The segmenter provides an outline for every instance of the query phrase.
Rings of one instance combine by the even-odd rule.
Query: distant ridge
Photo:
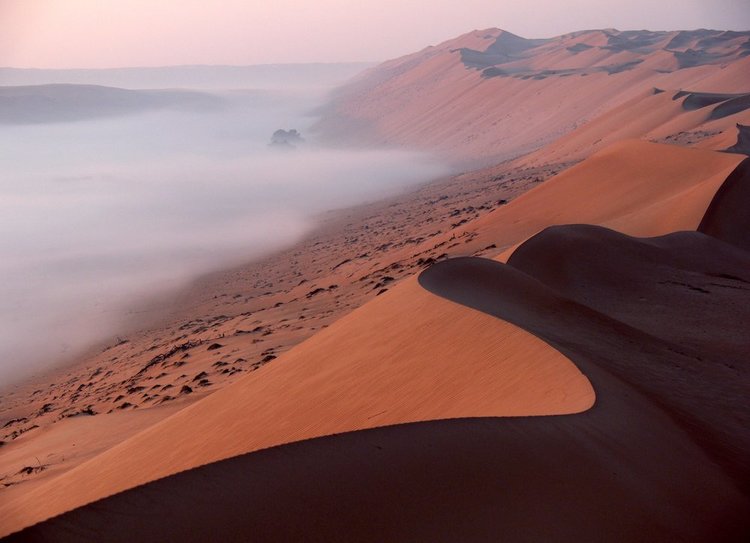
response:
[[[153,89],[176,88],[206,89],[324,87],[341,83],[374,64],[373,63],[311,63],[234,66],[226,65],[190,65],[155,67],[133,67],[98,69],[44,69],[0,67],[0,86],[12,86],[68,83],[73,84],[89,84],[120,87],[130,89]]]
[[[584,31],[549,39],[526,39],[502,30],[492,29],[498,35],[490,46],[482,51],[465,48],[460,49],[463,62],[468,67],[485,69],[511,63],[504,75],[539,75],[561,66],[566,59],[547,59],[546,66],[535,66],[532,60],[546,48],[557,50],[562,46],[561,41],[574,43],[565,45],[565,50],[572,55],[588,52],[591,59],[579,68],[569,68],[557,73],[585,73],[595,68],[609,69],[620,66],[634,67],[655,53],[662,52],[672,56],[677,63],[664,71],[675,71],[683,68],[729,62],[750,55],[750,32],[735,32],[711,30],[679,31],[675,32],[600,30]],[[618,57],[622,52],[632,55],[625,61]],[[494,72],[483,74],[491,78]],[[524,65],[526,58],[532,62]]]
[[[710,30],[672,31],[621,31],[614,29],[579,31],[548,39],[528,39],[497,28],[477,30],[372,68],[339,90],[334,95],[316,128],[323,137],[338,143],[406,146],[436,152],[454,161],[460,169],[490,164],[535,151],[595,118],[657,88],[674,95],[685,88],[694,96],[747,94],[750,90],[750,32]],[[747,97],[740,96],[730,105],[722,106],[711,119],[690,118],[691,130],[705,122],[726,117],[732,119],[718,127],[700,128],[705,133],[723,132],[736,123],[749,124],[744,118],[731,117],[746,110]],[[666,123],[669,117],[680,114],[662,100],[657,107],[669,114],[650,114]],[[687,111],[695,98],[685,101]]]
[[[31,124],[55,122],[65,122],[102,117],[108,117],[168,108],[185,109],[198,108],[205,111],[223,107],[225,103],[221,98],[206,93],[182,90],[132,90],[94,85],[51,84],[32,86],[0,87],[0,124]]]

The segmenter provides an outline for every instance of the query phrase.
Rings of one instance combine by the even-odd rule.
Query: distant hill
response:
[[[495,162],[539,149],[592,119],[658,87],[673,96],[682,88],[691,92],[674,98],[695,101],[689,93],[747,93],[750,89],[750,32],[704,30],[667,32],[600,30],[579,31],[549,39],[528,39],[497,29],[475,31],[370,69],[336,92],[315,129],[332,142],[404,145],[437,152],[462,165]],[[726,110],[736,114],[746,109],[743,101]]]
[[[205,93],[181,90],[132,90],[91,85],[51,84],[31,86],[0,87],[0,124],[30,124],[54,122],[66,122],[101,117],[108,117],[161,109],[215,109],[223,107],[226,102],[220,97]]]
[[[188,66],[142,67],[107,69],[38,69],[0,68],[0,85],[9,86],[52,84],[84,84],[110,86],[131,89],[162,89],[166,88],[209,89],[243,89],[314,88],[329,87],[339,84],[372,65],[372,63],[319,63],[315,64],[289,64],[234,66]]]

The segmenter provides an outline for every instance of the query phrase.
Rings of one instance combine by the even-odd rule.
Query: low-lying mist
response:
[[[195,276],[260,256],[295,241],[314,227],[314,217],[322,211],[382,197],[445,173],[444,167],[429,157],[414,153],[382,150],[342,151],[317,146],[309,140],[292,149],[277,149],[268,144],[275,129],[292,127],[304,132],[314,119],[306,116],[319,96],[268,92],[218,92],[223,107],[163,108],[67,122],[41,122],[0,125],[0,297],[0,382],[18,379],[71,355],[91,343],[116,334],[125,314],[151,295],[186,286]]]

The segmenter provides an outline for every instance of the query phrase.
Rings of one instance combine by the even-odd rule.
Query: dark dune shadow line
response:
[[[10,536],[7,541],[573,541],[744,541],[750,532],[748,374],[746,324],[750,319],[750,253],[699,232],[684,232],[652,239],[635,239],[600,227],[573,225],[547,229],[517,248],[507,265],[479,258],[452,259],[435,265],[419,275],[420,284],[432,293],[514,323],[548,342],[575,362],[593,384],[597,394],[596,406],[581,414],[564,416],[464,419],[415,423],[318,438],[246,454],[167,477],[85,506]]]
[[[697,230],[750,252],[750,157],[740,163],[718,190],[700,224]],[[738,127],[738,142],[746,135],[743,130],[748,127]]]
[[[507,265],[485,259],[471,258],[455,259],[430,268],[419,276],[420,285],[433,293],[516,324],[559,349],[589,374],[589,359],[658,405],[723,467],[745,493],[750,492],[750,408],[744,398],[750,387],[750,369],[747,358],[750,353],[750,213],[750,159],[743,160],[729,175],[712,200],[696,232],[679,232],[655,238],[638,239],[592,224],[550,227],[523,243],[510,257]]]
[[[642,427],[628,415],[633,409],[629,398],[611,398],[606,405],[624,415],[600,424],[602,416],[593,412],[580,415],[531,418],[449,420],[400,425],[314,439],[247,454],[171,476],[82,507],[11,536],[6,541],[566,541],[740,541],[747,530],[748,504],[715,467],[655,410],[639,410],[649,421]],[[650,452],[646,456],[635,454],[643,447]],[[682,452],[674,462],[674,449]]]
[[[565,354],[590,378],[599,399],[608,395],[639,391],[647,401],[667,414],[698,444],[747,492],[750,481],[750,468],[747,455],[750,450],[750,412],[743,397],[750,388],[746,361],[741,354],[750,352],[746,324],[750,319],[750,287],[750,255],[746,256],[744,269],[720,267],[705,275],[668,267],[662,276],[652,276],[652,290],[631,291],[637,280],[620,277],[623,297],[641,301],[633,311],[608,290],[596,292],[596,286],[587,280],[580,296],[562,297],[547,285],[509,265],[481,258],[452,259],[435,266],[420,276],[420,284],[429,291],[453,301],[510,322],[530,332]],[[714,337],[715,347],[705,337],[687,345],[678,332],[687,319],[681,318],[683,309],[699,319],[711,311],[719,335]],[[576,226],[550,229],[531,241],[547,247],[557,245],[573,231],[600,230],[596,227]],[[621,384],[616,390],[597,381],[593,367],[606,372]],[[726,289],[717,293],[700,288],[714,276],[723,277]],[[654,330],[654,319],[672,330]],[[724,245],[697,233],[712,245]],[[639,329],[638,320],[644,320],[647,326]],[[646,296],[656,308],[642,302]],[[725,335],[728,345],[723,345],[721,334]],[[729,253],[740,253],[725,245]],[[658,261],[651,272],[663,264]],[[665,306],[674,310],[664,313]],[[694,281],[697,274],[702,282]]]
[[[724,117],[724,109],[736,109],[731,105],[726,108],[718,109],[727,104],[733,104],[738,100],[745,100],[749,95],[746,93],[716,93],[685,91],[676,92],[672,99],[677,100],[681,98],[685,98],[682,104],[684,110],[691,111],[714,105],[721,104],[712,111],[712,119]],[[732,112],[742,111],[742,108]]]
[[[724,150],[727,152],[750,155],[750,126],[738,124],[736,126],[738,131],[736,143]]]

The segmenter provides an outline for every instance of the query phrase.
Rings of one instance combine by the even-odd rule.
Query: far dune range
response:
[[[346,145],[358,142],[408,146],[437,151],[461,165],[491,164],[538,150],[583,126],[583,131],[557,148],[545,149],[553,154],[580,159],[607,144],[627,137],[691,140],[733,138],[735,124],[748,124],[749,61],[747,45],[750,33],[703,30],[680,32],[618,31],[613,29],[582,31],[542,40],[523,38],[497,28],[478,30],[372,68],[338,91],[316,127],[323,137]],[[716,93],[728,96],[723,100],[691,100],[692,93]],[[722,105],[733,98],[736,106]]]
[[[73,508],[142,483],[242,453],[317,436],[422,420],[492,416],[544,415],[583,412],[597,400],[591,416],[612,420],[600,406],[623,396],[622,391],[605,397],[567,359],[577,364],[591,380],[601,370],[581,365],[579,353],[559,338],[551,340],[529,324],[504,315],[505,323],[493,320],[498,314],[482,315],[441,300],[412,278],[403,282],[258,371],[213,394],[87,462],[39,486],[7,504],[3,512],[21,526]],[[714,194],[700,188],[708,182],[716,190],[742,159],[738,156],[631,141],[602,152],[486,216],[485,222],[501,221],[516,208],[531,220],[530,202],[546,202],[526,230],[497,248],[510,246],[557,222],[561,212],[569,222],[602,224],[620,221],[642,235],[662,235],[672,225],[699,225]],[[747,504],[731,478],[713,465],[714,454],[735,478],[738,460],[721,448],[704,451],[702,439],[718,441],[734,429],[714,424],[710,408],[702,418],[680,402],[680,389],[654,403],[663,374],[654,392],[642,389],[644,376],[623,362],[612,361],[629,379],[616,378],[617,387],[632,387],[625,411],[639,420],[646,408],[653,423],[653,437],[633,437],[625,451],[664,441],[663,456],[674,446],[685,453],[683,465],[673,460],[672,467],[685,473],[643,483],[643,492],[675,493],[663,501],[683,503],[685,507],[666,516],[658,509],[644,509],[642,520],[657,534],[679,534],[683,530],[701,530],[720,518],[731,531],[738,529]],[[691,353],[672,353],[648,332],[633,328],[622,315],[614,315],[615,329],[634,335],[637,352],[626,358],[653,356],[669,366]],[[676,198],[690,200],[693,205],[674,208],[667,224],[622,198],[622,191],[664,207]],[[610,190],[599,187],[600,179],[630,151],[655,160],[639,163],[624,159],[621,164],[634,168],[612,183]],[[514,315],[536,297],[549,296],[543,288],[509,279],[519,297]],[[577,309],[569,320],[586,330],[606,329],[610,321],[591,315],[588,309]],[[732,507],[699,515],[695,513],[704,492],[720,493]],[[717,386],[731,387],[719,397],[735,399],[744,385],[718,368]],[[612,341],[595,342],[599,349],[584,355],[590,361],[608,352],[623,353],[630,340],[612,350]],[[597,186],[598,205],[569,208],[568,204]],[[700,430],[701,439],[690,438],[672,418],[675,412]],[[727,275],[744,262],[744,253],[729,249],[731,269],[716,268]],[[688,489],[672,483],[697,472]],[[639,503],[634,494],[617,495],[628,503]],[[542,312],[554,323],[560,310]],[[556,350],[523,331],[522,327],[543,338]],[[673,183],[656,182],[671,170]],[[437,274],[444,266],[440,264],[423,276]],[[264,398],[288,397],[290,402],[269,401]],[[569,195],[567,201],[556,197],[558,189]],[[713,311],[714,297],[704,300]],[[653,466],[653,457],[638,465]],[[331,409],[329,416],[320,417],[321,410]],[[536,359],[538,370],[527,364]],[[524,252],[517,248],[511,260]],[[715,411],[728,407],[720,402]],[[682,380],[694,372],[685,370]],[[613,296],[605,291],[603,301]],[[656,338],[669,336],[664,330]],[[630,476],[642,480],[644,474]]]

